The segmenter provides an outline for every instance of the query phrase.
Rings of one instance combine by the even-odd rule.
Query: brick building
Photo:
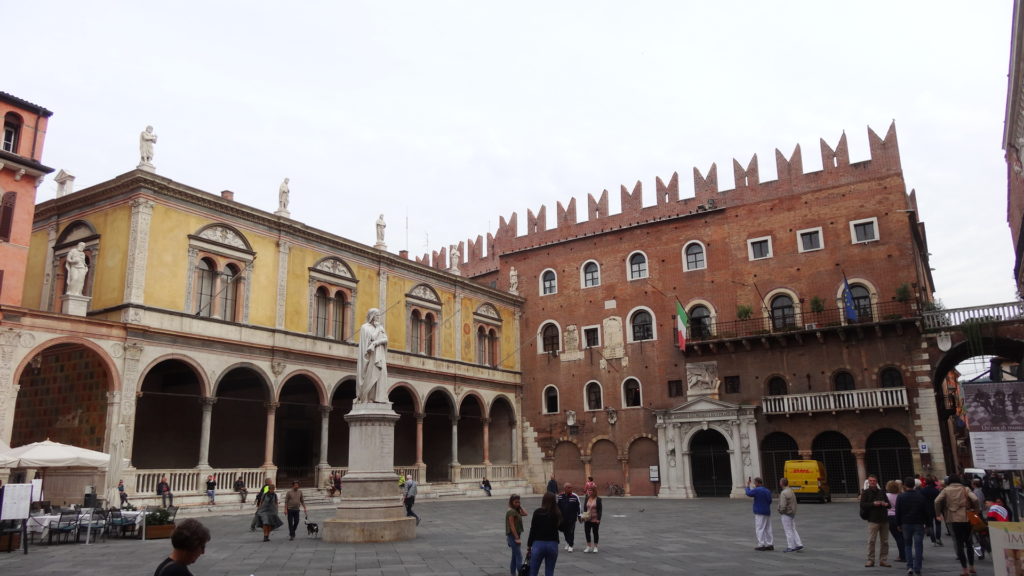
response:
[[[601,487],[619,483],[629,493],[679,496],[738,495],[749,476],[763,475],[773,485],[786,458],[813,457],[826,461],[835,493],[854,493],[868,471],[892,478],[921,469],[943,471],[944,454],[918,454],[919,442],[941,446],[928,366],[916,366],[914,353],[923,341],[915,317],[932,302],[933,288],[923,223],[919,222],[915,192],[905,190],[894,125],[882,139],[869,129],[870,160],[850,163],[845,134],[834,149],[821,141],[822,171],[804,173],[799,145],[789,158],[777,151],[778,180],[761,183],[756,155],[746,167],[734,161],[735,190],[719,190],[716,165],[704,174],[694,169],[694,197],[681,199],[677,174],[666,183],[658,179],[653,205],[644,206],[641,185],[621,190],[621,212],[609,214],[607,193],[588,199],[587,220],[578,222],[575,201],[558,205],[554,228],[547,228],[546,209],[528,213],[526,234],[517,233],[517,214],[501,221],[496,234],[460,245],[458,267],[465,276],[521,294],[524,440],[531,481],[540,486],[550,474],[577,483],[592,475]],[[685,351],[677,348],[676,302],[689,318]],[[447,256],[442,250],[419,260],[444,268]]]

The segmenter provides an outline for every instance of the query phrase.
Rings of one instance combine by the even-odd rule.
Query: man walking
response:
[[[763,480],[759,477],[755,477],[752,484],[748,478],[748,484],[745,490],[746,496],[754,498],[753,507],[755,530],[758,545],[754,550],[761,551],[774,551],[772,526],[770,516],[772,497],[770,491],[763,486]]]
[[[284,501],[287,514],[287,518],[289,533],[289,539],[294,540],[299,521],[299,510],[300,506],[305,514],[308,516],[308,512],[298,480],[293,481],[291,489],[286,493]]]
[[[411,516],[415,518],[417,527],[420,523],[420,517],[412,510],[416,497],[418,484],[411,476],[406,479],[404,487],[404,496],[403,500],[407,511],[406,517]]]
[[[804,547],[795,526],[795,517],[797,505],[797,500],[793,491],[788,485],[788,480],[784,477],[779,480],[779,485],[781,489],[778,506],[778,510],[787,540],[787,547],[783,552],[796,552],[802,550]]]
[[[867,487],[863,492],[860,498],[861,515],[868,523],[868,536],[867,559],[865,567],[873,567],[875,563],[875,544],[876,538],[880,541],[879,566],[884,567],[892,567],[887,561],[888,553],[888,520],[887,511],[890,505],[887,497],[879,487],[877,477],[869,474]]]
[[[561,512],[562,518],[562,523],[560,527],[566,541],[565,551],[570,553],[573,552],[574,537],[575,527],[578,521],[581,521],[581,507],[579,498],[572,490],[572,485],[569,483],[565,483],[563,492],[557,496],[557,504]]]
[[[550,492],[557,495],[558,493],[558,484],[553,473],[550,478],[546,488],[547,492]]]
[[[908,575],[920,576],[922,569],[923,540],[926,526],[931,522],[933,510],[929,510],[928,498],[919,490],[914,489],[913,476],[908,476],[904,481],[903,487],[904,491],[896,498],[895,515],[896,523],[903,535],[905,549],[904,553]]]

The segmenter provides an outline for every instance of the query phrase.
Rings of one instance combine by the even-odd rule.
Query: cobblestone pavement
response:
[[[905,575],[906,567],[897,563],[894,543],[889,559],[894,568],[865,568],[866,525],[859,519],[855,502],[799,505],[797,524],[806,549],[797,553],[783,553],[785,538],[778,516],[774,516],[775,552],[756,552],[750,499],[661,500],[650,498],[605,498],[599,554],[582,554],[585,544],[582,527],[577,528],[575,553],[559,552],[556,575],[661,575],[665,574],[712,575],[755,574],[759,576],[827,574]],[[302,524],[297,539],[289,542],[286,529],[278,529],[265,544],[260,533],[249,532],[250,509],[232,514],[197,509],[191,512],[210,528],[214,538],[192,570],[196,576],[312,576],[335,575],[383,576],[444,575],[508,575],[509,554],[502,525],[507,499],[497,498],[416,502],[416,510],[423,519],[415,541],[373,544],[335,544],[307,537]],[[0,553],[0,574],[13,576],[150,575],[170,550],[170,540],[122,540],[113,538],[93,544],[31,545],[28,555]],[[949,537],[944,548],[933,547],[925,541],[923,574],[956,576],[960,572]],[[334,515],[333,507],[310,510],[310,520],[320,522]],[[985,576],[993,574],[990,558],[977,562],[978,573]],[[539,496],[524,497],[524,505],[531,513],[539,504]],[[191,514],[184,508],[178,518]]]

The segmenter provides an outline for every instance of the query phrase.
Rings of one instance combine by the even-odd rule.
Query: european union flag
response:
[[[856,323],[858,320],[858,314],[853,301],[852,295],[848,281],[844,273],[844,288],[843,292],[844,310],[844,314],[847,320],[852,323]]]

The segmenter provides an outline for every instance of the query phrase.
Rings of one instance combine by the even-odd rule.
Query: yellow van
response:
[[[816,500],[823,503],[831,501],[831,495],[826,472],[824,465],[821,461],[813,460],[787,460],[784,464],[784,475],[795,494],[798,501],[805,500]]]

